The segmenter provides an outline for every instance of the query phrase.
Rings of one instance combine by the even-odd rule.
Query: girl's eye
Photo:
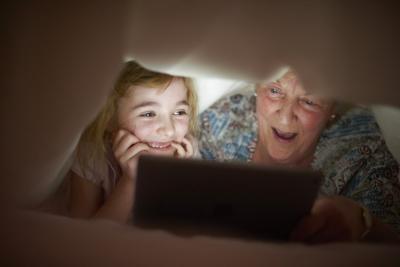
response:
[[[184,110],[179,110],[175,112],[174,115],[181,116],[187,115],[187,112]]]
[[[144,117],[148,118],[153,117],[156,115],[154,112],[145,112],[143,113],[142,113],[138,116],[143,117]]]

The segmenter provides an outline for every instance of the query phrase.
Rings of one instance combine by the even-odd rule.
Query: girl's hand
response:
[[[122,170],[122,177],[128,177],[132,179],[136,176],[137,160],[138,159],[137,155],[144,151],[149,150],[149,147],[145,144],[140,142],[140,140],[134,135],[128,131],[120,128],[116,134],[113,143],[113,149],[114,155],[118,162]]]
[[[193,146],[189,139],[185,138],[182,141],[182,143],[172,143],[172,145],[175,149],[176,147],[176,153],[177,157],[184,158],[189,158],[193,156],[194,152]]]
[[[309,243],[313,244],[320,243],[344,241],[356,241],[360,239],[362,234],[366,229],[362,215],[362,210],[361,206],[351,199],[339,196],[331,197],[320,198],[316,200],[311,211],[311,214],[303,218],[293,231],[291,234],[291,240]]]

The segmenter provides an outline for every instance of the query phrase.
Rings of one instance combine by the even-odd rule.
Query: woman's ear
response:
[[[335,108],[333,108],[328,118],[328,120],[326,124],[325,128],[329,128],[334,124],[335,124],[339,117],[337,113],[335,112]]]

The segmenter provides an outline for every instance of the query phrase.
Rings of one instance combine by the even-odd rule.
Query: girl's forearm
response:
[[[99,218],[112,220],[121,223],[126,223],[130,217],[131,212],[133,207],[134,193],[134,180],[128,177],[122,176],[118,183],[111,194],[104,203],[99,209],[93,218]]]

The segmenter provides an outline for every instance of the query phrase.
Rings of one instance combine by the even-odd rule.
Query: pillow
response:
[[[224,96],[235,92],[249,90],[253,89],[253,85],[249,83],[243,81],[212,78],[195,78],[194,81],[195,87],[197,90],[199,101],[199,112],[203,111],[219,99]]]
[[[377,121],[381,129],[388,147],[391,152],[398,162],[400,162],[400,109],[392,107],[386,106],[381,106],[375,105],[377,106],[371,106]]]

